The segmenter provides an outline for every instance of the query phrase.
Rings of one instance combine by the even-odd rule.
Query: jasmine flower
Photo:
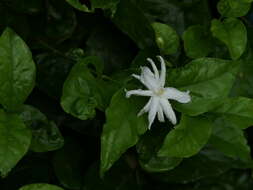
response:
[[[126,97],[128,98],[132,95],[145,96],[149,96],[150,98],[148,102],[138,114],[138,116],[148,112],[148,118],[149,124],[148,128],[150,129],[153,122],[157,114],[159,122],[165,122],[164,115],[169,119],[171,123],[175,125],[177,122],[176,116],[169,101],[169,99],[175,100],[181,103],[187,103],[191,101],[191,98],[188,91],[184,92],[180,91],[175,88],[171,87],[164,87],[166,78],[166,68],[164,59],[160,56],[157,56],[161,63],[161,69],[160,74],[155,64],[152,59],[148,58],[147,61],[152,65],[153,73],[147,66],[141,67],[141,75],[132,74],[132,76],[140,81],[143,85],[147,87],[147,90],[138,89],[136,90],[131,90],[126,92]]]

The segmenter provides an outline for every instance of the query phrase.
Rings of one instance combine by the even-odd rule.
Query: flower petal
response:
[[[135,90],[131,90],[126,92],[126,96],[128,99],[131,95],[144,96],[152,96],[153,94],[153,92],[149,90],[144,90],[139,89]]]
[[[160,122],[164,122],[165,121],[164,117],[163,110],[160,104],[159,103],[158,110],[158,119]]]
[[[151,99],[153,98],[150,98],[146,105],[141,109],[137,115],[139,117],[140,116],[146,112],[148,112],[150,108],[151,103]]]
[[[141,81],[143,81],[143,84],[149,89],[154,91],[158,89],[159,87],[159,80],[157,80],[156,81],[155,76],[148,67],[141,67],[142,71],[141,76]]]
[[[164,95],[163,97],[167,99],[172,99],[177,101],[181,103],[187,103],[191,101],[191,96],[189,95],[189,91],[183,92],[179,90],[175,89],[177,88],[168,87],[166,88],[165,89]]]
[[[159,73],[157,68],[154,62],[151,58],[147,58],[147,60],[151,65],[153,69],[155,78],[157,79],[155,80],[159,80]]]
[[[149,122],[149,124],[148,128],[150,129],[153,122],[155,118],[156,114],[158,110],[159,102],[159,98],[157,97],[152,97],[151,99],[151,103],[150,105],[148,118]]]
[[[164,59],[160,56],[158,56],[156,57],[160,60],[161,64],[160,80],[160,83],[161,87],[164,87],[166,78],[166,68]]]
[[[161,98],[160,101],[159,101],[164,113],[166,116],[171,122],[171,123],[175,125],[177,122],[176,116],[173,110],[171,105],[167,99],[165,99]]]

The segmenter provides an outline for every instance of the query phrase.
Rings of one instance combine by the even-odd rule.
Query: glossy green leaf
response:
[[[184,47],[185,51],[188,57],[193,58],[198,58],[207,56],[212,50],[212,39],[211,35],[207,32],[203,26],[199,25],[195,25],[190,27],[183,33]]]
[[[35,152],[44,152],[56,150],[62,147],[64,143],[64,140],[58,128],[53,121],[48,121],[48,120],[44,114],[42,113],[37,109],[31,106],[25,105],[22,109],[20,113],[20,117],[21,117],[26,126],[30,128],[32,132],[32,139],[30,147],[31,150]]]
[[[246,0],[220,0],[217,5],[217,8],[220,14],[225,17],[240,17],[246,15],[249,10],[250,10],[251,4],[245,1]]]
[[[123,153],[129,148],[135,145],[138,140],[140,135],[144,133],[147,129],[148,124],[147,123],[147,119],[144,117],[136,117],[139,110],[143,105],[141,99],[135,98],[137,97],[132,97],[128,99],[125,97],[125,93],[123,89],[122,89],[117,92],[113,95],[110,105],[106,111],[106,122],[104,126],[103,125],[103,130],[101,138],[101,161],[100,172],[102,176],[111,166],[114,162],[118,160]]]
[[[173,130],[169,132],[164,141],[163,145],[159,151],[158,154],[160,156],[183,157],[190,157],[195,154],[199,152],[201,149],[207,142],[212,132],[213,123],[208,120],[208,119],[201,117],[189,117],[185,115],[183,115],[180,122]]]
[[[227,97],[230,91],[235,80],[235,74],[237,73],[239,66],[239,62],[212,58],[201,58],[192,61],[184,67],[176,69],[172,69],[167,72],[166,86],[172,86],[180,89],[185,91],[189,90],[192,100],[191,102],[186,104],[176,103],[174,104],[175,108],[181,112],[188,114],[193,116],[201,114],[213,109],[219,105],[223,103],[223,98]]]
[[[63,186],[69,189],[79,190],[82,186],[83,176],[83,163],[85,160],[85,153],[83,147],[76,141],[72,139],[67,139],[65,145],[62,149],[59,150],[54,154],[53,161],[54,170],[58,179]]]
[[[229,121],[239,129],[245,129],[253,125],[253,100],[249,98],[241,97],[237,97],[235,98],[231,98],[225,99],[223,100],[223,104],[221,105],[217,108],[213,110],[212,111],[212,112],[217,114],[217,116],[221,116],[225,118]]]
[[[251,159],[250,152],[250,148],[247,144],[247,140],[244,135],[244,131],[237,126],[232,122],[229,121],[225,118],[221,117],[217,119],[216,119],[214,123],[214,126],[212,135],[210,139],[209,143],[218,150],[222,152],[227,156],[228,156],[232,157],[236,159],[238,158],[242,160],[247,162]]]
[[[97,88],[95,78],[90,72],[87,66],[87,62],[93,61],[91,59],[87,58],[87,59],[82,61],[81,63],[77,63],[72,69],[69,75],[64,84],[63,89],[63,93],[61,99],[61,105],[65,112],[66,112],[80,119],[84,120],[92,118],[95,116],[95,108],[98,106],[98,102],[100,98],[100,96],[97,91]]]
[[[154,29],[156,38],[156,42],[162,54],[168,55],[169,54],[173,54],[177,52],[179,45],[179,38],[176,32],[173,28],[168,25],[156,22],[152,24],[152,26]]]
[[[38,183],[36,184],[32,184],[21,187],[19,190],[65,190],[55,185],[48,184]]]
[[[91,12],[88,7],[84,4],[83,4],[78,0],[66,0],[66,2],[67,2],[72,6],[75,8],[80,11],[87,12]]]
[[[28,150],[31,140],[31,133],[30,131],[25,125],[18,115],[5,113],[3,110],[0,110],[0,171],[2,176],[6,176],[10,171],[26,153]]]
[[[150,23],[149,22],[142,12],[141,9],[136,6],[135,5],[132,1],[133,0],[121,0],[119,4],[116,12],[114,16],[113,21],[118,27],[121,30],[125,33],[137,44],[139,48],[143,49],[146,47],[154,46],[155,44],[155,35]]]
[[[0,91],[0,102],[6,109],[13,110],[17,109],[17,107],[21,106],[31,92],[34,86],[35,82],[35,65],[32,59],[32,55],[29,49],[23,40],[13,31],[8,27],[3,33],[0,38],[0,84],[1,82]]]
[[[168,129],[167,127],[161,126],[162,127],[155,126],[153,130],[149,131],[142,136],[139,141],[136,147],[138,155],[140,165],[145,171],[150,172],[163,172],[171,170],[178,166],[182,160],[182,158],[168,157],[158,157],[157,154],[162,145],[164,139],[169,130]]]
[[[211,29],[213,36],[217,38],[225,44],[229,50],[231,58],[235,60],[239,58],[243,53],[245,50],[247,43],[247,31],[244,25],[240,20],[233,18],[227,18],[222,22],[216,19],[212,20],[212,24]]]

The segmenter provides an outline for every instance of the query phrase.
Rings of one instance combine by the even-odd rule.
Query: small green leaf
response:
[[[148,172],[163,172],[171,170],[178,166],[182,160],[182,158],[168,157],[158,157],[157,154],[163,142],[164,138],[168,132],[168,127],[163,127],[156,126],[150,131],[149,131],[142,136],[139,141],[136,147],[138,154],[139,162],[141,167]]]
[[[234,60],[238,59],[243,53],[245,50],[247,43],[247,31],[244,25],[240,20],[233,18],[228,18],[221,22],[217,19],[212,20],[212,24],[211,29],[213,36],[217,38],[225,44],[229,50],[231,58]]]
[[[156,42],[162,53],[163,54],[167,55],[169,54],[173,54],[177,52],[179,45],[179,38],[176,32],[173,28],[168,25],[156,22],[152,24],[152,26],[154,29],[155,30]]]
[[[213,109],[223,103],[223,99],[228,96],[233,84],[235,80],[235,74],[237,73],[239,66],[239,62],[212,58],[201,58],[192,61],[184,67],[181,68],[168,70],[167,75],[167,86],[172,86],[180,89],[184,91],[189,90],[192,99],[190,103],[184,104],[173,102],[175,109],[192,116],[195,116],[206,112]]]
[[[103,132],[101,138],[101,159],[100,174],[103,175],[106,171],[110,169],[114,162],[118,160],[123,153],[129,148],[135,145],[138,141],[140,135],[146,131],[148,126],[147,121],[145,117],[137,117],[137,114],[143,105],[141,99],[137,97],[132,97],[128,99],[125,97],[125,93],[123,89],[122,89],[117,92],[113,95],[110,105],[106,111],[106,122],[103,128]]]
[[[249,0],[220,0],[217,5],[217,8],[220,14],[225,17],[240,17],[246,15],[247,13],[250,9],[251,5],[249,2]]]
[[[100,100],[100,95],[97,91],[97,86],[95,77],[91,74],[87,66],[87,62],[88,62],[92,61],[91,60],[88,56],[88,58],[79,63],[76,64],[72,69],[69,75],[64,84],[63,89],[63,93],[61,99],[61,105],[65,112],[66,112],[82,120],[90,119],[94,117],[96,112],[95,113],[95,109],[98,105]]]
[[[193,58],[198,58],[207,56],[211,51],[212,49],[212,38],[208,32],[207,32],[203,26],[199,25],[195,25],[188,28],[187,29],[183,34],[184,46],[185,51],[188,57]]]
[[[25,125],[18,115],[14,114],[10,114],[6,113],[2,110],[0,110],[0,171],[2,176],[6,176],[10,171],[26,153],[28,150],[31,140],[31,133],[30,131]]]
[[[31,106],[25,105],[22,109],[20,113],[21,118],[28,128],[30,128],[32,132],[32,139],[30,147],[31,150],[35,152],[44,152],[56,150],[62,147],[64,143],[64,140],[57,126],[56,126],[54,122],[49,122],[45,115],[42,113],[37,109]]]
[[[212,124],[208,119],[201,117],[189,117],[185,115],[183,115],[180,122],[173,130],[169,132],[164,141],[163,145],[158,153],[159,156],[183,157],[190,157],[195,154],[198,153],[201,149],[207,142],[212,132]]]
[[[33,184],[22,186],[24,187],[19,188],[19,190],[65,190],[57,186],[48,184],[38,183],[37,184]]]
[[[211,111],[219,116],[226,118],[226,120],[230,121],[231,124],[236,125],[238,129],[245,129],[253,125],[253,99],[242,97],[238,97],[234,98],[228,98],[223,100],[223,104],[221,105],[217,108]]]
[[[33,61],[31,52],[23,40],[13,31],[8,27],[3,33],[0,38],[0,99],[0,103],[7,109],[12,110],[16,110],[20,106],[21,106],[31,92],[35,84],[35,65]]]
[[[84,4],[83,4],[78,0],[66,0],[66,2],[68,2],[71,6],[80,11],[87,12],[91,12],[91,10],[89,10],[89,8]]]
[[[117,8],[117,6],[120,1],[121,0],[91,0],[92,9],[99,8],[106,9],[110,9],[112,12],[112,17],[115,13]]]
[[[236,159],[239,158],[242,160],[247,162],[247,161],[251,160],[250,152],[250,148],[247,144],[247,141],[244,135],[244,134],[243,130],[237,127],[234,123],[227,120],[226,118],[221,117],[217,119],[216,118],[214,125],[213,132],[211,137],[209,143],[218,150],[222,152],[227,156],[229,156]]]

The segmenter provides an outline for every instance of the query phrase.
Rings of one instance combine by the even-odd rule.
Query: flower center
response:
[[[166,91],[165,90],[164,88],[161,88],[156,91],[155,92],[156,95],[159,96],[164,95],[162,94]]]

